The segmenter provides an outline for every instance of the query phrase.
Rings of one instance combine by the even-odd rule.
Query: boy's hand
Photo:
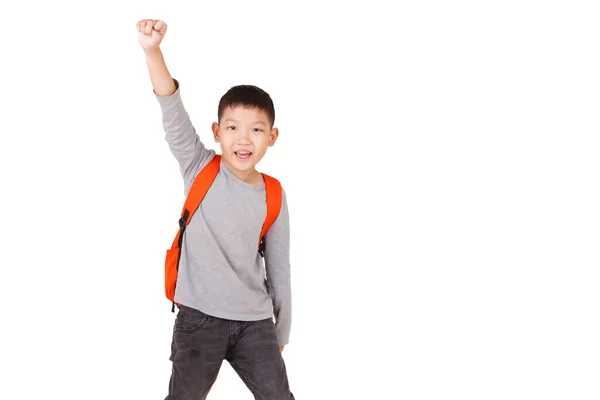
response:
[[[161,20],[144,19],[137,22],[137,28],[139,32],[139,43],[146,52],[153,50],[158,49],[167,29],[167,24]]]
[[[280,346],[280,352],[282,352],[285,346]]]

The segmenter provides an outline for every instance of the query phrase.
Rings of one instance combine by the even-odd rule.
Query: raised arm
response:
[[[165,138],[172,153],[178,161],[184,181],[184,195],[187,195],[195,177],[199,170],[211,160],[216,152],[206,149],[195,130],[181,99],[178,80],[173,79],[166,65],[160,46],[167,29],[167,24],[160,20],[145,19],[138,22],[137,27],[139,34],[139,42],[145,53],[148,70],[152,84],[154,93],[161,107],[163,127],[166,134]]]
[[[160,48],[160,44],[166,33],[167,27],[166,23],[160,20],[145,19],[138,22],[137,26],[139,34],[139,42],[144,50],[146,57],[147,65],[150,77],[155,94],[159,96],[169,96],[176,92],[176,86],[172,77],[166,65],[162,52]]]

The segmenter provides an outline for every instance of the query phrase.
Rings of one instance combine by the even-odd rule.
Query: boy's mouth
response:
[[[241,160],[245,160],[249,159],[252,154],[252,152],[244,151],[236,151],[235,154],[237,158]]]

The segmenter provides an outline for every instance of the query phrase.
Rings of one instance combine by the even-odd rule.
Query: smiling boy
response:
[[[144,19],[138,22],[139,42],[144,51],[153,89],[161,109],[165,138],[180,167],[186,197],[199,173],[216,157],[219,167],[217,175],[186,228],[182,243],[174,300],[179,308],[174,324],[170,359],[173,364],[167,399],[205,399],[216,379],[223,360],[227,360],[257,399],[285,400],[294,398],[289,388],[286,369],[281,352],[289,339],[291,323],[291,293],[289,251],[289,219],[285,191],[281,190],[281,204],[277,218],[265,234],[264,260],[256,249],[267,212],[265,179],[255,167],[278,138],[279,132],[274,126],[275,113],[272,100],[264,90],[252,85],[234,86],[223,95],[218,105],[218,121],[212,124],[213,138],[220,145],[221,156],[206,148],[200,139],[182,103],[179,82],[171,77],[159,47],[168,26],[161,20]]]

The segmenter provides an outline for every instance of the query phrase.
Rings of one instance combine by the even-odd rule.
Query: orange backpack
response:
[[[202,169],[196,177],[191,187],[185,202],[179,221],[179,230],[174,240],[171,248],[167,250],[165,264],[165,288],[166,296],[172,303],[172,312],[174,312],[176,303],[174,301],[175,288],[177,280],[183,235],[193,215],[211,186],[219,171],[221,155],[215,155],[213,159]],[[267,209],[266,218],[262,228],[258,243],[258,252],[264,258],[265,243],[264,238],[267,231],[277,218],[279,214],[282,202],[282,189],[279,181],[265,174],[262,174],[266,185],[266,203]]]

